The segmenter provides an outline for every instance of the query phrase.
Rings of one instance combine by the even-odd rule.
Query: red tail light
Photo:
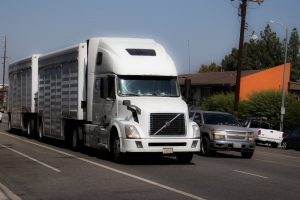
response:
[[[259,136],[261,134],[261,130],[259,130],[258,133]]]

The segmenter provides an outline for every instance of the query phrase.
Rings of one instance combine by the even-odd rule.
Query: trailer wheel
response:
[[[27,123],[26,132],[26,134],[28,138],[32,138],[34,134],[34,126],[33,122],[34,124],[33,120],[29,120]]]
[[[12,130],[11,121],[11,117],[9,115],[8,122],[8,132],[10,132],[11,134]]]
[[[42,141],[44,137],[43,135],[44,135],[43,123],[41,122],[39,125],[38,138],[41,142]]]
[[[112,160],[118,163],[123,163],[125,159],[125,155],[120,151],[120,137],[119,139],[118,135],[114,134],[111,141],[111,152]]]
[[[78,151],[80,150],[82,146],[82,142],[79,138],[80,132],[82,132],[82,129],[79,127],[75,128],[74,128],[72,132],[72,134],[71,147],[73,151]]]

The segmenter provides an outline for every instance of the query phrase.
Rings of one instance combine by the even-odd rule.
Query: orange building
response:
[[[249,97],[253,92],[268,91],[272,90],[273,91],[282,91],[283,77],[284,69],[284,65],[279,65],[279,66],[260,71],[253,74],[248,75],[241,78],[240,93],[240,99],[243,100],[247,100]],[[288,90],[288,85],[290,78],[290,64],[288,63],[286,67],[285,89],[286,93]]]
[[[196,107],[204,100],[208,97],[214,94],[224,92],[222,93],[232,92],[235,90],[236,80],[236,71],[225,71],[223,72],[209,72],[201,73],[185,74],[179,75],[179,82],[182,87],[184,84],[184,79],[190,79],[192,84],[192,95],[193,103]],[[266,91],[282,91],[284,65],[280,65],[275,67],[262,70],[248,70],[242,71],[241,75],[240,96],[240,100],[247,100],[251,94],[255,92]],[[286,67],[285,89],[287,93],[289,85],[290,77],[290,64],[288,63]]]

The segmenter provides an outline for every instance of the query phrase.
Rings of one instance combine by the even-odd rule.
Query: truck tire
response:
[[[191,162],[193,157],[193,153],[178,153],[177,155],[176,153],[176,158],[178,162],[183,164],[187,164]]]
[[[201,141],[200,152],[203,156],[211,156],[216,152],[210,148],[209,139],[206,135]]]
[[[79,137],[80,132],[82,132],[82,129],[79,127],[75,128],[74,128],[72,132],[71,147],[73,151],[80,151],[82,146],[82,142]]]
[[[246,159],[251,159],[254,153],[255,152],[241,152],[241,156]]]
[[[112,139],[111,140],[111,147],[110,145],[111,149],[110,148],[111,152],[111,156],[113,161],[119,163],[123,163],[125,160],[125,156],[120,150],[120,139],[117,135],[113,135]]]
[[[34,134],[34,124],[33,120],[29,120],[27,123],[26,130],[26,135],[28,138],[32,138]]]

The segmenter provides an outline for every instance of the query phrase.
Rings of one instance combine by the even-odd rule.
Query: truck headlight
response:
[[[192,125],[193,129],[193,134],[194,138],[200,138],[200,129],[198,125]]]
[[[225,133],[221,131],[213,131],[212,134],[214,140],[225,140]]]
[[[247,138],[248,136],[248,141],[249,141],[253,142],[255,139],[254,133],[252,132],[248,132]]]
[[[139,139],[140,137],[139,133],[135,126],[133,125],[125,125],[125,130],[126,138],[131,139]]]

